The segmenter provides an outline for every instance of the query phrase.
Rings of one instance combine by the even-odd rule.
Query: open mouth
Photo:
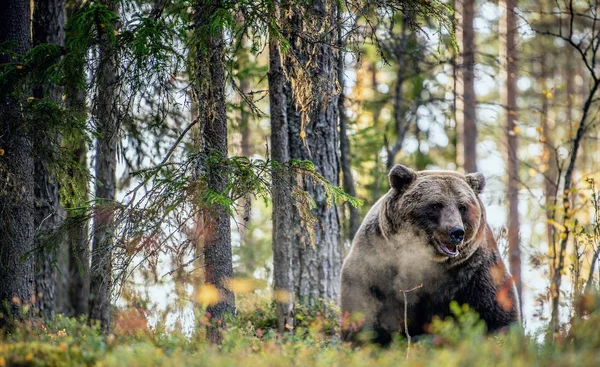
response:
[[[459,253],[458,249],[456,245],[447,245],[439,243],[437,245],[440,251],[446,255],[450,257],[454,257],[458,255]]]

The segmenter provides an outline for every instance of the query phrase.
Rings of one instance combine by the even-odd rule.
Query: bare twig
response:
[[[408,345],[407,346],[407,357],[408,359],[411,342],[411,337],[408,330],[407,306],[407,303],[408,305],[406,293],[412,292],[423,287],[423,283],[422,283],[417,286],[407,290],[402,290],[398,291],[403,294],[404,302],[404,322],[405,328],[404,326],[406,336],[407,338]]]

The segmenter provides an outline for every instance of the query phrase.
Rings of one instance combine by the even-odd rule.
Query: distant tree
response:
[[[98,63],[95,75],[92,113],[91,117],[98,133],[96,144],[95,171],[95,200],[94,227],[91,258],[90,291],[89,306],[89,319],[99,321],[103,330],[109,332],[111,316],[112,258],[114,243],[115,224],[114,219],[116,184],[116,166],[118,138],[120,125],[119,107],[119,95],[117,87],[118,69],[115,35],[118,22],[119,2],[110,0],[103,0],[101,3],[114,14],[109,24],[100,23],[96,24],[98,39]]]
[[[476,99],[474,86],[475,52],[475,36],[473,28],[474,14],[474,0],[455,0],[455,15],[457,31],[456,30],[457,42],[460,47],[460,51],[457,62],[455,66],[457,75],[455,100],[456,106],[457,150],[457,165],[467,173],[477,172],[476,155],[477,136]]]
[[[519,185],[518,136],[521,128],[517,125],[517,91],[516,87],[518,71],[517,60],[517,49],[516,38],[517,32],[516,11],[516,0],[504,0],[501,5],[505,10],[501,19],[500,30],[502,41],[502,51],[501,58],[505,83],[505,88],[503,101],[506,114],[505,134],[507,146],[507,181],[508,223],[509,268],[517,288],[518,297],[522,300],[521,259],[520,228],[518,207],[519,203],[518,191]]]
[[[356,193],[353,175],[352,176],[351,161],[352,160],[350,143],[348,135],[348,125],[349,121],[346,110],[345,72],[346,40],[347,36],[344,35],[344,22],[342,17],[343,9],[342,4],[339,2],[337,13],[337,37],[339,44],[337,59],[337,80],[340,90],[338,98],[339,123],[340,145],[340,163],[342,174],[342,182],[344,191],[351,196],[355,197]],[[360,216],[357,208],[347,201],[344,205],[347,207],[349,213],[347,233],[344,237],[351,243],[360,225]]]

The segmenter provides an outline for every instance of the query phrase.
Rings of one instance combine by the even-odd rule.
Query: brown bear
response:
[[[351,249],[343,264],[341,282],[342,338],[357,341],[355,337],[360,331],[369,331],[373,341],[383,345],[390,344],[394,334],[404,329],[404,295],[407,300],[407,313],[408,331],[411,336],[423,334],[434,316],[444,318],[450,314],[449,305],[452,301],[470,305],[485,322],[489,331],[496,331],[520,320],[520,309],[513,281],[502,260],[491,230],[486,221],[486,213],[479,196],[485,187],[485,177],[480,173],[464,175],[449,171],[415,171],[397,164],[389,173],[390,191],[375,203],[366,216],[354,239]],[[420,288],[403,295],[401,291],[414,288],[422,284]]]

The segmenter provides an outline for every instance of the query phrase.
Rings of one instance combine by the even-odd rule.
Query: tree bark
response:
[[[10,323],[18,309],[13,299],[30,302],[34,293],[34,258],[27,255],[32,251],[34,242],[34,162],[32,152],[32,140],[26,129],[26,121],[24,115],[23,99],[11,95],[14,90],[5,90],[0,80],[0,146],[2,150],[0,156],[0,305],[0,312],[4,315],[0,319],[0,328]],[[0,3],[0,44],[7,42],[15,42],[12,51],[22,55],[30,51],[30,0],[7,0]],[[5,54],[0,56],[0,63],[13,62],[12,58]],[[4,311],[9,311],[9,315]]]
[[[225,50],[223,29],[218,25],[216,31],[211,23],[216,13],[225,7],[221,0],[195,2],[194,27],[200,37],[196,57],[196,65],[194,85],[194,91],[198,105],[198,114],[201,132],[200,137],[201,141],[197,142],[205,158],[210,155],[219,154],[227,158],[227,123],[225,93]],[[218,302],[208,306],[206,311],[210,321],[207,327],[207,339],[213,343],[220,343],[222,339],[222,331],[225,327],[225,316],[235,313],[235,303],[234,294],[228,289],[227,284],[233,275],[230,220],[227,211],[219,205],[215,205],[203,213],[203,249],[205,268],[205,283],[217,289],[219,296]],[[209,189],[219,193],[224,193],[228,180],[219,166],[207,165],[208,185]]]
[[[272,216],[273,226],[272,239],[273,261],[273,284],[279,333],[295,327],[294,292],[294,286],[292,266],[293,250],[293,218],[294,208],[290,189],[291,185],[291,176],[286,165],[290,158],[288,134],[287,109],[287,101],[285,91],[286,77],[284,73],[279,43],[276,35],[271,32],[269,36],[269,72],[268,76],[271,122],[271,157],[273,161],[273,186],[272,193],[273,205]],[[271,11],[279,21],[280,15],[280,1],[274,0]]]
[[[456,33],[457,37],[457,42],[461,48],[456,67],[457,74],[456,93],[455,97],[456,107],[457,153],[457,166],[465,172],[470,173],[477,171],[476,156],[477,135],[476,114],[476,97],[474,87],[475,48],[473,22],[474,16],[474,0],[457,0],[455,10],[456,24],[459,26]]]
[[[36,307],[42,317],[48,318],[53,316],[56,310],[57,271],[54,265],[59,247],[48,241],[49,236],[61,225],[63,213],[60,203],[58,183],[54,173],[50,171],[46,157],[36,155],[34,172],[35,188],[35,209],[34,223],[36,230],[36,273],[35,277],[36,293]],[[35,45],[44,44],[64,45],[65,36],[64,29],[66,18],[66,0],[41,1],[37,0],[34,2],[33,23],[33,41]],[[44,84],[36,86],[33,90],[33,96],[38,99],[46,97],[53,102],[61,102],[62,88],[55,85]],[[53,153],[57,151],[61,140],[60,136],[56,136],[48,141],[39,142],[46,145],[46,151]]]
[[[307,67],[309,50],[313,51],[309,70],[312,80],[311,93],[314,98],[309,107],[308,120],[303,133],[301,116],[290,83],[286,84],[290,154],[291,159],[312,160],[317,172],[334,185],[338,185],[339,180],[337,123],[338,117],[338,103],[335,89],[336,77],[336,60],[333,48],[330,44],[334,42],[335,32],[323,32],[330,38],[317,44],[307,42],[300,37],[303,27],[303,22],[315,22],[311,26],[320,29],[326,25],[333,26],[335,22],[335,10],[337,6],[333,1],[317,0],[304,4],[309,16],[304,18],[293,9],[289,20],[291,51],[302,66]],[[300,225],[296,225],[296,242],[300,245],[296,247],[293,261],[296,298],[303,304],[314,305],[324,300],[337,300],[339,294],[341,265],[342,261],[339,215],[337,209],[333,203],[327,201],[323,187],[304,179],[300,184],[311,196],[317,206],[312,212],[318,223],[314,228],[314,247]],[[296,217],[296,224],[301,221]]]
[[[92,117],[100,134],[96,142],[95,174],[96,182],[95,188],[96,206],[94,214],[94,228],[91,261],[89,308],[89,321],[99,321],[103,331],[108,332],[110,328],[111,312],[112,260],[112,251],[114,244],[114,204],[116,188],[116,156],[119,126],[117,79],[118,69],[115,48],[102,26],[98,25],[99,41],[99,62],[96,76],[96,93]],[[113,12],[118,13],[118,3],[110,0],[103,1]]]
[[[346,114],[345,105],[346,98],[345,91],[345,77],[344,73],[345,67],[345,42],[343,38],[342,19],[341,14],[342,12],[341,5],[338,5],[337,17],[338,41],[340,45],[338,52],[337,63],[337,79],[340,90],[338,98],[339,123],[340,145],[340,156],[343,181],[343,188],[345,192],[354,197],[356,196],[356,192],[351,167],[351,155],[350,144],[347,133],[348,118]],[[358,209],[348,202],[343,204],[348,208],[349,214],[349,218],[346,239],[351,243],[360,225],[360,219]]]
[[[519,213],[518,208],[519,200],[518,195],[519,185],[518,140],[519,129],[517,125],[516,83],[518,70],[517,66],[516,31],[517,33],[515,8],[517,0],[504,0],[502,5],[505,9],[500,25],[502,40],[502,59],[505,84],[504,101],[506,112],[506,120],[505,133],[507,145],[507,190],[508,212],[508,231],[509,265],[510,271],[517,288],[518,298],[522,300],[521,259]]]

